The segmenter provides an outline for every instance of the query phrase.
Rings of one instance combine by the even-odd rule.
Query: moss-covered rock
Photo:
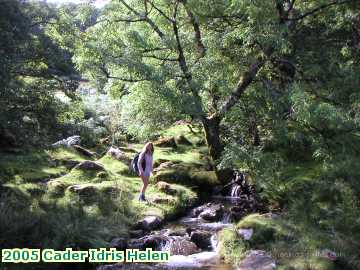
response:
[[[176,137],[175,136],[175,141],[177,145],[187,145],[189,146],[193,144],[183,135],[181,135]]]
[[[154,142],[154,146],[160,147],[164,147],[177,148],[177,145],[174,137],[164,137],[162,138],[161,138]]]

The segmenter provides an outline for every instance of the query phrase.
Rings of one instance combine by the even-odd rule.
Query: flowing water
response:
[[[238,221],[245,215],[258,210],[262,208],[255,199],[250,189],[243,185],[234,182],[229,185],[227,190],[222,189],[223,194],[218,196],[212,196],[209,200],[210,202],[190,210],[187,215],[175,221],[168,223],[161,229],[152,231],[146,235],[138,239],[133,239],[133,245],[127,248],[137,248],[142,249],[150,247],[154,250],[171,251],[170,262],[159,264],[132,264],[128,263],[109,268],[102,268],[108,270],[158,270],[162,269],[203,270],[233,270],[232,266],[225,263],[221,259],[219,253],[219,233],[222,229],[234,227],[232,222]]]
[[[217,220],[211,221],[207,221],[198,216],[194,217],[194,208],[183,218],[167,224],[161,230],[150,232],[150,236],[157,236],[166,237],[166,243],[161,244],[159,250],[170,250],[172,254],[168,263],[154,265],[136,264],[138,265],[129,264],[120,269],[130,270],[134,269],[141,270],[175,269],[192,270],[232,270],[233,268],[221,260],[219,254],[219,246],[218,235],[221,230],[225,228],[233,227],[231,221],[230,208],[236,206],[241,197],[227,197],[219,196],[211,198],[211,202],[204,205],[210,208],[215,205],[220,205],[222,209],[221,217]],[[186,245],[191,241],[190,232],[199,231],[211,234],[210,243],[209,247],[204,249],[199,249],[194,252]],[[174,255],[174,250],[176,254],[183,254],[181,255]]]

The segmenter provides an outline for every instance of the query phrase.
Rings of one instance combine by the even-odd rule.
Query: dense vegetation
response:
[[[128,226],[146,213],[155,212],[164,216],[176,215],[180,209],[194,204],[200,185],[217,184],[214,173],[222,184],[229,181],[229,169],[239,169],[249,173],[262,199],[271,210],[281,213],[281,220],[272,223],[253,215],[237,224],[238,228],[252,224],[269,236],[264,240],[260,234],[252,243],[244,243],[229,231],[224,232],[224,256],[233,263],[240,258],[236,255],[249,248],[288,249],[296,250],[330,248],[341,254],[341,263],[331,267],[359,269],[360,229],[360,90],[360,0],[270,0],[112,0],[101,10],[89,4],[50,5],[40,1],[14,0],[0,0],[0,169],[0,246],[14,247],[26,242],[36,246],[69,247],[103,246],[115,235],[128,233]],[[171,160],[183,163],[187,175],[175,178],[179,191],[169,206],[139,206],[134,198],[140,184],[129,175],[125,164],[103,155],[110,145],[125,146],[133,142],[131,149],[139,150],[144,140],[185,135],[194,145],[158,150],[156,160]],[[82,161],[87,158],[70,149],[52,149],[50,144],[71,135],[81,135],[82,144],[98,154],[96,160],[106,168],[106,175],[89,174],[67,167],[67,161]],[[92,201],[82,201],[66,188],[80,183],[94,186]],[[328,265],[312,264],[312,259],[302,258],[295,262],[283,260],[282,264],[301,269],[330,269]],[[166,196],[154,187],[150,187],[150,195]],[[50,188],[42,182],[54,178],[56,182]],[[71,234],[63,230],[67,225],[72,227]]]

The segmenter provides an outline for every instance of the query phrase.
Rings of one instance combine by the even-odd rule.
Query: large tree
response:
[[[156,105],[143,106],[141,111],[148,110],[147,117],[151,118],[151,111],[156,118],[166,109],[155,113],[157,100],[166,100],[170,106],[177,106],[177,114],[200,120],[203,126],[210,154],[215,162],[219,160],[224,148],[221,138],[221,124],[249,89],[260,91],[264,89],[282,90],[287,89],[296,81],[317,81],[310,74],[306,60],[311,62],[313,53],[302,46],[301,39],[310,36],[309,42],[323,42],[324,35],[319,35],[318,31],[325,27],[324,22],[329,21],[334,24],[342,22],[342,26],[346,28],[343,21],[348,14],[353,14],[360,2],[356,0],[332,1],[306,1],[284,0],[263,1],[243,0],[216,0],[204,1],[182,0],[119,0],[111,2],[94,26],[88,29],[76,54],[76,61],[80,69],[86,72],[89,77],[118,87],[117,80],[127,84],[119,88],[131,93],[137,92],[148,93],[148,102]],[[323,15],[317,21],[313,30],[310,21],[319,14]],[[252,122],[254,137],[258,137],[257,122]],[[349,29],[348,35],[353,35],[353,30]],[[340,47],[329,41],[331,46]],[[259,138],[255,138],[255,143],[259,143]]]
[[[47,142],[47,139],[52,140],[53,135],[60,136],[55,132],[61,132],[61,124],[58,120],[63,112],[68,109],[65,104],[61,102],[55,97],[55,93],[62,92],[70,98],[75,98],[75,91],[81,78],[72,61],[71,43],[62,42],[65,38],[65,34],[74,29],[80,28],[66,23],[62,18],[62,10],[42,2],[16,0],[12,1],[1,1],[0,18],[0,139],[0,148],[12,145],[35,144]],[[76,36],[67,33],[66,37]]]

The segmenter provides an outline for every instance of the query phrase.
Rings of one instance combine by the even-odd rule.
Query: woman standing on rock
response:
[[[153,171],[153,158],[154,148],[153,143],[149,142],[145,144],[145,145],[140,153],[138,160],[138,165],[139,175],[143,182],[143,185],[140,191],[139,201],[146,201],[145,196],[145,192],[147,187],[149,183],[149,178]]]

